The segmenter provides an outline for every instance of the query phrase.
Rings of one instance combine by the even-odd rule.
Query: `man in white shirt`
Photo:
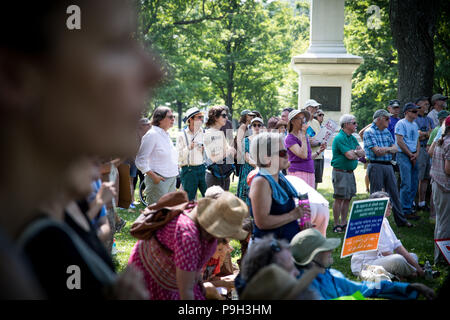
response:
[[[178,135],[176,143],[176,148],[179,156],[178,161],[179,165],[181,168],[180,177],[183,188],[187,193],[189,200],[194,200],[199,189],[203,197],[207,188],[205,177],[206,169],[204,162],[204,140],[202,127],[204,115],[198,108],[194,107],[187,110],[184,120],[188,124],[187,128],[182,130]]]
[[[159,107],[155,109],[152,118],[152,128],[143,136],[138,154],[137,154],[135,162],[138,169],[145,174],[145,183],[146,187],[145,192],[147,203],[150,204],[157,202],[162,195],[176,190],[176,178],[178,174],[178,154],[167,131],[174,125],[174,117],[170,108],[164,107]]]

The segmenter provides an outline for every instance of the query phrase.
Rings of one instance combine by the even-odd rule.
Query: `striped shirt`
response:
[[[388,153],[382,156],[377,156],[372,150],[373,147],[391,147],[394,143],[394,141],[391,134],[387,128],[381,131],[376,125],[374,122],[371,127],[366,130],[363,137],[365,153],[369,160],[374,161],[392,161],[392,154]]]

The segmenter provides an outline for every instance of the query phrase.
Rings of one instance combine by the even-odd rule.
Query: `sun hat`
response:
[[[261,123],[262,124],[264,124],[263,119],[260,118],[260,117],[256,117],[252,119],[250,123],[250,124],[254,124],[252,123],[257,121]]]
[[[248,216],[248,207],[243,201],[229,192],[225,191],[216,199],[203,198],[198,201],[197,210],[197,220],[201,227],[216,238],[231,238],[239,240],[243,240],[248,236],[248,232],[242,229],[243,220]]]
[[[317,107],[321,106],[321,104],[317,102],[317,101],[313,99],[308,99],[310,100],[307,100],[305,104],[305,108],[310,107]]]
[[[296,234],[290,243],[291,251],[293,258],[295,264],[302,266],[304,266],[310,263],[318,253],[332,250],[338,247],[341,241],[340,238],[325,238],[317,229],[309,228]]]
[[[305,117],[306,122],[308,122],[310,118],[310,114],[307,110],[303,109],[299,110],[300,109],[295,109],[291,111],[288,116],[288,122],[289,122],[297,115],[301,113],[303,113]]]
[[[197,114],[201,113],[201,112],[197,107],[193,107],[187,110],[184,118],[183,121],[186,123],[189,119]]]
[[[380,117],[389,117],[393,115],[387,111],[383,109],[380,109],[374,112],[376,113],[373,114],[373,118],[374,120]]]
[[[240,300],[292,300],[297,298],[301,292],[308,288],[309,285],[315,277],[315,273],[307,274],[305,273],[300,280],[297,280],[290,274],[286,270],[275,264],[271,264],[259,270],[251,279],[248,283],[240,296]]]

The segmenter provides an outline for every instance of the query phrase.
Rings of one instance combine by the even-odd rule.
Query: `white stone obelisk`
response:
[[[352,74],[364,60],[360,57],[348,54],[343,42],[344,36],[344,10],[345,0],[311,0],[310,21],[310,45],[306,53],[292,58],[291,63],[292,67],[299,75],[298,109],[304,108],[305,102],[309,99],[315,99],[321,104],[326,116],[336,121],[345,113],[350,113],[352,81]]]

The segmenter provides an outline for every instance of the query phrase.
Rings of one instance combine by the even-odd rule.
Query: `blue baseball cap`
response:
[[[404,113],[409,110],[414,110],[418,109],[418,106],[411,102],[407,103],[406,103],[403,108],[403,111]]]

